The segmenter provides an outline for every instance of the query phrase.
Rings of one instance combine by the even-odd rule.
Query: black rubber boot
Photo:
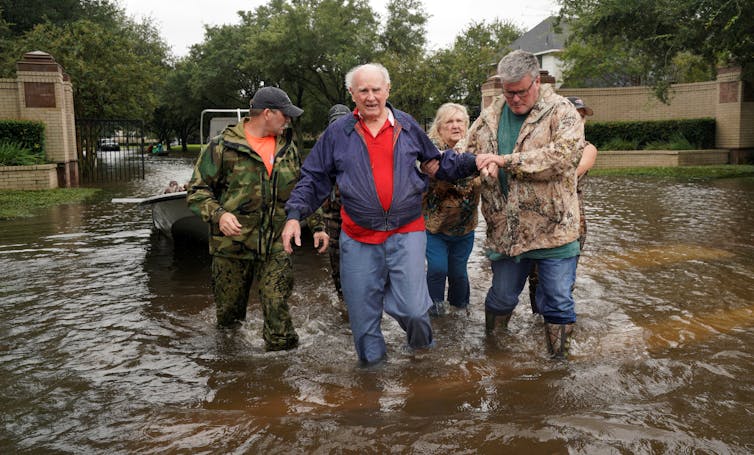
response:
[[[495,330],[496,326],[502,326],[504,330],[508,330],[508,325],[512,315],[512,312],[502,315],[496,314],[489,311],[485,309],[485,331],[487,335],[492,335]]]
[[[557,324],[545,323],[545,332],[548,351],[552,359],[567,360],[570,344],[570,340],[574,328],[574,324]]]

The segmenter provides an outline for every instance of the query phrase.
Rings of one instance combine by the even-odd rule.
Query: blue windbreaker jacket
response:
[[[300,179],[290,196],[286,205],[287,218],[299,220],[308,216],[322,204],[330,193],[333,183],[337,183],[344,209],[354,222],[365,228],[382,231],[394,230],[422,216],[422,193],[427,190],[428,179],[417,167],[417,161],[422,163],[434,159],[440,159],[440,168],[435,177],[442,180],[454,180],[476,174],[475,155],[468,153],[457,153],[451,150],[441,154],[415,120],[409,115],[388,105],[395,117],[394,136],[394,184],[392,201],[389,210],[385,211],[379,201],[366,145],[356,119],[352,114],[344,116],[330,125],[317,142],[304,162]]]

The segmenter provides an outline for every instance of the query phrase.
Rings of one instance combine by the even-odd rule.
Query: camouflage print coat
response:
[[[579,209],[576,191],[576,170],[584,145],[583,123],[577,111],[567,99],[554,93],[549,85],[543,84],[540,89],[540,95],[521,128],[513,151],[511,164],[499,172],[508,172],[509,192],[506,199],[497,178],[482,177],[482,212],[487,225],[486,246],[488,250],[508,256],[517,256],[527,251],[561,246],[577,239],[579,235]],[[505,98],[500,94],[472,125],[466,137],[456,148],[476,153],[498,153],[497,130]]]
[[[471,176],[451,182],[430,178],[429,189],[423,196],[423,212],[426,229],[429,233],[459,236],[467,234],[475,229],[478,223],[478,207],[480,199],[481,182],[479,176]],[[441,151],[448,148],[446,144],[436,144]]]
[[[272,252],[283,251],[281,233],[286,220],[284,206],[300,175],[301,157],[292,139],[292,133],[289,128],[277,140],[273,170],[270,177],[260,156],[252,150],[245,137],[243,126],[248,118],[236,125],[225,129],[222,134],[216,137],[202,150],[195,166],[188,190],[188,202],[190,209],[210,225],[209,249],[211,254],[224,257],[240,259],[252,259],[265,258]],[[242,232],[239,236],[227,237],[219,230],[219,218],[225,212],[232,212],[242,226]]]

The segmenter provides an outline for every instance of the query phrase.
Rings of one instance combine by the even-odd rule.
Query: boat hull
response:
[[[141,202],[142,205],[151,207],[153,224],[156,229],[174,240],[184,240],[207,244],[209,237],[209,225],[189,209],[186,200],[186,191],[178,192],[159,195],[148,198]]]

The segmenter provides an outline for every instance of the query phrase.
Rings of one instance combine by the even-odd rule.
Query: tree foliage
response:
[[[451,48],[439,51],[429,57],[428,62],[436,78],[433,82],[434,87],[432,97],[436,108],[444,102],[454,102],[467,106],[472,116],[478,114],[481,103],[481,86],[495,70],[497,62],[510,50],[509,45],[522,35],[522,30],[510,22],[496,20],[489,23],[484,21],[471,23],[455,39]]]
[[[367,0],[302,0],[294,1],[274,0],[245,15],[242,25],[247,38],[242,47],[247,56],[242,63],[243,67],[259,69],[261,79],[265,85],[276,85],[287,91],[294,103],[305,106],[307,110],[302,120],[309,131],[319,131],[326,123],[326,112],[332,104],[347,102],[349,97],[344,86],[345,73],[353,66],[371,60],[375,54],[374,44],[378,38],[376,31],[378,22]]]
[[[647,67],[645,58],[625,41],[614,41],[606,40],[598,35],[590,35],[580,39],[570,38],[565,50],[561,54],[561,58],[565,63],[563,70],[563,87],[620,87],[642,85],[646,80],[645,75],[650,71]],[[578,28],[571,26],[571,31]]]
[[[167,46],[154,28],[147,21],[138,23],[128,18],[125,13],[106,1],[82,1],[71,7],[71,13],[64,13],[56,2],[39,2],[39,13],[24,24],[23,28],[14,29],[0,58],[3,74],[9,76],[14,73],[16,62],[28,51],[39,50],[49,53],[61,65],[72,81],[75,114],[80,117],[146,119],[156,105],[158,91],[167,63]],[[3,17],[12,11],[27,11],[27,2],[9,2],[16,9],[3,11]]]
[[[54,1],[44,0],[0,0],[0,10],[2,10],[2,19],[8,23],[12,35],[19,36],[32,29],[39,24],[48,23],[60,26],[81,19],[88,19],[102,24],[109,23],[121,18],[122,14],[116,5],[106,0],[58,0]]]
[[[112,29],[85,19],[80,20],[60,26],[49,23],[38,25],[13,44],[13,55],[21,55],[28,50],[41,50],[52,55],[70,77],[72,82],[76,115],[82,117],[117,118],[146,118],[156,104],[156,92],[166,67],[164,63],[167,48],[148,25],[129,23],[118,29]]]
[[[238,24],[205,27],[203,41],[191,47],[187,56],[172,60],[166,45],[148,18],[138,22],[128,17],[115,0],[62,0],[55,2],[40,0],[0,0],[0,76],[12,76],[16,63],[26,51],[41,50],[50,53],[73,79],[76,116],[135,118],[150,119],[149,126],[163,142],[177,136],[185,143],[197,132],[202,109],[246,107],[256,89],[270,84],[285,89],[294,103],[306,109],[304,115],[293,124],[301,136],[315,137],[325,126],[327,110],[335,103],[352,104],[344,83],[346,71],[359,64],[376,61],[388,67],[392,82],[390,102],[421,120],[431,118],[441,103],[452,101],[463,103],[474,113],[481,103],[480,89],[493,66],[522,31],[505,21],[471,23],[448,49],[428,52],[425,29],[428,15],[422,0],[390,0],[384,18],[375,13],[368,0],[270,0],[252,10],[240,11]]]
[[[430,96],[431,85],[432,81],[424,64],[424,50],[426,43],[426,19],[427,15],[420,0],[390,0],[387,5],[387,14],[385,26],[382,30],[379,40],[382,46],[375,57],[377,61],[387,68],[391,76],[391,85],[390,102],[400,109],[406,111],[419,120],[430,115],[426,108],[427,100]]]
[[[635,63],[641,69],[643,81],[655,87],[658,98],[667,102],[669,84],[683,77],[699,77],[704,74],[713,75],[716,65],[737,65],[742,68],[744,80],[754,81],[754,15],[752,11],[754,0],[636,0],[629,2],[622,0],[560,0],[561,9],[559,18],[571,24],[572,34],[568,44],[569,49],[579,43],[585,46],[595,46],[607,43],[621,43],[614,46],[628,51],[623,55],[633,68]],[[587,66],[589,60],[574,52],[567,59],[572,69],[578,66]],[[606,53],[600,57],[611,57]]]
[[[412,55],[417,56],[423,54],[426,43],[426,30],[427,14],[421,0],[390,0],[387,5],[387,14],[386,23],[380,38],[382,50],[396,56]]]

